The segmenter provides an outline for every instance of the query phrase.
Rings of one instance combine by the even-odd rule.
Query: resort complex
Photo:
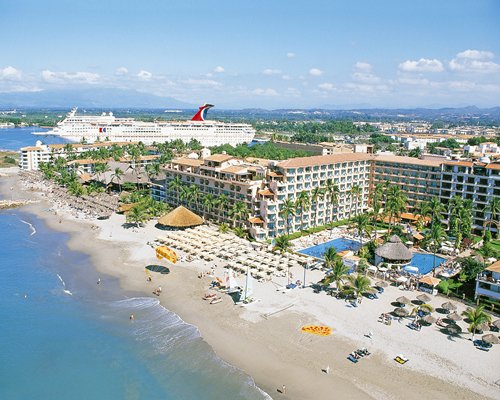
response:
[[[149,145],[127,142],[108,142],[37,145],[20,148],[20,184],[28,193],[39,192],[51,203],[50,213],[89,221],[101,240],[124,242],[126,247],[138,245],[127,273],[135,273],[133,282],[162,283],[148,291],[161,300],[172,297],[195,303],[199,313],[214,317],[220,308],[241,318],[240,323],[256,324],[282,317],[290,319],[289,309],[302,316],[292,332],[322,336],[342,336],[359,347],[334,358],[337,371],[370,359],[373,351],[400,366],[409,363],[424,371],[441,371],[443,365],[463,365],[474,352],[489,353],[484,362],[493,366],[500,321],[493,315],[500,305],[500,283],[498,274],[500,197],[500,161],[494,154],[456,157],[422,153],[415,157],[376,150],[372,144],[340,144],[326,141],[314,146],[293,142],[258,144],[253,147],[204,147],[196,141],[177,141]],[[447,370],[444,377],[453,382],[470,374],[487,380],[473,387],[476,392],[488,395],[494,384],[494,368],[471,367]],[[451,344],[461,351],[447,351],[450,343],[469,337],[473,340]],[[129,320],[140,319],[141,309],[135,309]],[[262,158],[259,146],[271,152]],[[320,360],[322,352],[314,351],[313,359]],[[187,296],[195,290],[195,299]],[[430,364],[426,352],[432,353]],[[191,272],[197,275],[176,275]],[[325,358],[326,372],[330,368]]]

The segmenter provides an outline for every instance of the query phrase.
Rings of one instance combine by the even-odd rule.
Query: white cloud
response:
[[[490,60],[494,58],[494,53],[487,51],[482,51],[469,49],[459,53],[449,62],[449,66],[452,71],[459,72],[471,72],[488,73],[495,72],[500,70],[500,65]]]
[[[20,80],[22,76],[22,72],[19,70],[11,66],[8,66],[0,70],[0,79],[11,80]]]
[[[56,72],[48,70],[43,70],[41,74],[42,80],[49,83],[62,83],[71,82],[93,84],[98,83],[100,76],[99,74],[87,72]]]
[[[309,70],[309,74],[313,76],[321,76],[323,73],[324,72],[317,68],[312,68]]]
[[[144,70],[140,70],[137,76],[140,80],[147,81],[151,80],[151,79],[153,75],[151,72]]]
[[[372,70],[372,65],[368,63],[364,62],[358,62],[355,64],[355,68],[360,71],[364,71],[369,72]]]
[[[218,66],[214,68],[213,72],[216,73],[221,73],[225,72],[225,68],[221,66]]]
[[[398,78],[397,82],[402,84],[411,85],[427,85],[431,82],[428,79],[417,76],[412,75],[410,76],[406,76],[406,75]]]
[[[469,49],[464,51],[457,54],[456,57],[459,58],[473,59],[480,60],[484,60],[493,59],[495,54],[489,51],[484,51]]]
[[[182,80],[181,82],[189,85],[198,86],[218,86],[219,82],[209,79],[198,79],[188,78],[190,79]]]
[[[268,68],[262,71],[264,72],[261,72],[265,75],[276,75],[281,74],[281,70],[277,69],[274,69]]]
[[[121,76],[128,74],[128,72],[129,72],[127,68],[122,66],[122,67],[117,68],[115,72],[116,75]]]
[[[256,88],[258,89],[254,89],[252,93],[261,96],[277,96],[278,94],[276,90],[271,88],[265,88],[267,89],[260,88]]]
[[[369,83],[371,84],[380,82],[381,78],[372,73],[366,72],[354,72],[352,75],[352,79],[356,81],[356,82]]]
[[[422,58],[418,60],[408,60],[403,62],[399,64],[399,69],[406,72],[442,72],[444,69],[442,62],[436,59],[428,59]]]
[[[286,54],[287,58],[292,58],[296,57],[296,54],[292,52],[289,52]]]
[[[291,80],[291,76],[287,74],[285,74],[280,77],[284,80]]]
[[[324,91],[331,91],[335,89],[334,85],[332,83],[328,83],[326,82],[321,84],[320,85],[319,83],[318,88]]]

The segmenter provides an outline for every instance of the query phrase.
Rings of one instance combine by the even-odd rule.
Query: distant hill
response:
[[[65,108],[75,106],[93,108],[187,108],[191,109],[198,106],[183,102],[170,97],[163,97],[128,89],[102,88],[87,88],[85,89],[59,90],[47,90],[36,92],[20,92],[0,93],[0,107],[12,108],[21,107]]]

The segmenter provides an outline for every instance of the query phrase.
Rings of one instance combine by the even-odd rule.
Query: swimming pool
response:
[[[414,254],[410,263],[409,266],[414,266],[418,268],[420,275],[424,275],[432,271],[434,266],[434,258],[433,254],[415,253]],[[436,257],[436,267],[443,263],[447,259],[437,256]],[[410,270],[406,270],[406,267],[402,267],[409,273],[415,273]]]
[[[343,238],[338,238],[333,240],[304,249],[300,250],[299,252],[306,255],[311,256],[318,258],[322,258],[324,254],[329,247],[334,247],[337,252],[346,250],[357,251],[360,247],[359,241],[352,240]]]
[[[337,252],[345,250],[357,251],[360,247],[359,241],[342,238],[338,238],[333,240],[304,249],[299,251],[300,253],[318,258],[322,258],[327,249],[328,248],[333,246]],[[430,254],[419,253],[415,252],[409,265],[407,266],[413,266],[418,268],[419,274],[424,275],[432,271],[434,264],[434,256]],[[447,259],[437,256],[436,257],[436,267],[443,263]],[[410,270],[406,271],[410,273],[416,273]],[[406,270],[405,267],[402,268]]]

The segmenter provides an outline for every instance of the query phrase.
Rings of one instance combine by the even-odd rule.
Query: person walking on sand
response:
[[[284,385],[282,385],[282,394],[286,394],[286,386]]]

